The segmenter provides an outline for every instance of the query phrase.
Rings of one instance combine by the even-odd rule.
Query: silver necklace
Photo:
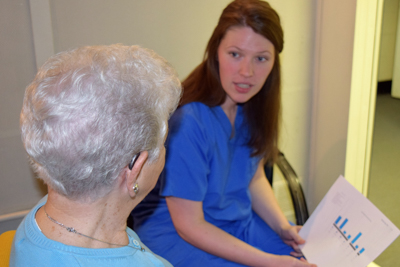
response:
[[[134,245],[135,246],[128,245],[130,244],[126,245],[116,244],[100,240],[81,233],[76,231],[73,227],[68,227],[61,223],[57,221],[48,215],[46,211],[44,205],[43,207],[44,213],[45,213],[48,219],[54,223],[55,223],[66,229],[67,231],[84,237],[100,242],[111,245],[116,246],[122,247],[127,246],[134,248],[143,252],[146,250],[140,245],[138,241],[134,239],[133,243]]]

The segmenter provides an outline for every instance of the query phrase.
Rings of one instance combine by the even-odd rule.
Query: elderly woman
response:
[[[11,266],[172,266],[166,260],[152,253],[126,224],[127,218],[131,211],[153,188],[165,162],[164,142],[167,134],[167,120],[176,107],[181,93],[181,86],[174,70],[165,60],[150,50],[134,46],[111,45],[86,47],[60,53],[48,60],[39,71],[32,83],[27,87],[20,119],[22,139],[32,165],[38,175],[48,185],[48,195],[35,206],[20,225],[14,239],[11,256]]]

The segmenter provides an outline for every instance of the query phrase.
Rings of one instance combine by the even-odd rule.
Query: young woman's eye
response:
[[[260,62],[264,62],[268,60],[268,58],[263,56],[259,56],[258,58],[257,56],[257,60]]]
[[[239,57],[239,53],[235,52],[229,52],[230,55],[235,58]]]

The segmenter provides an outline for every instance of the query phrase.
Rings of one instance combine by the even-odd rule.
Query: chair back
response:
[[[8,267],[9,265],[11,249],[13,239],[16,232],[15,230],[12,230],[5,232],[0,235],[0,267]]]

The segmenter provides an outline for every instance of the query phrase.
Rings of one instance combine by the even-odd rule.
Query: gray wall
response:
[[[0,233],[12,226],[20,214],[14,214],[31,208],[45,192],[41,183],[34,179],[20,141],[18,122],[24,89],[33,78],[37,64],[43,63],[43,56],[50,51],[56,52],[82,45],[121,43],[129,45],[137,44],[154,49],[172,63],[182,79],[200,62],[207,41],[227,0],[128,0],[109,1],[105,0],[31,0],[36,6],[30,6],[28,0],[0,0],[0,94]],[[350,90],[351,61],[356,0],[270,0],[271,5],[276,8],[281,17],[285,33],[285,47],[282,56],[283,88],[283,129],[280,147],[297,171],[304,185],[310,209],[313,210],[334,181],[344,170],[347,129],[348,102]],[[337,105],[342,106],[341,110],[337,113]],[[49,21],[43,20],[49,13]]]
[[[384,3],[382,19],[382,28],[379,59],[378,76],[378,82],[384,81],[388,81],[392,80],[393,76],[393,72],[395,53],[396,41],[398,18],[399,4],[399,0],[385,0]]]
[[[0,95],[1,93],[0,102],[0,215],[6,214],[26,209],[33,206],[43,194],[43,192],[40,187],[41,183],[32,178],[32,173],[27,163],[27,159],[20,139],[19,128],[19,114],[26,85],[33,79],[36,71],[36,67],[31,28],[29,5],[26,0],[0,0]]]
[[[356,5],[357,1],[341,0],[321,0],[316,2],[315,47],[313,73],[313,87],[311,120],[309,166],[309,175],[306,182],[307,194],[307,200],[312,211],[314,209],[340,174],[344,174],[346,158],[347,132],[349,110],[354,36]]]

